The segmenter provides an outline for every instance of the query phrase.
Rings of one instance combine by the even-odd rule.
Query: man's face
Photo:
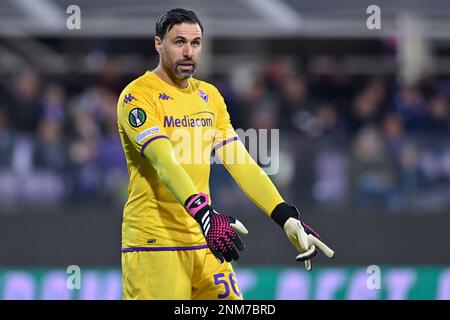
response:
[[[165,70],[171,73],[172,76],[178,79],[187,79],[192,76],[195,70],[201,54],[201,42],[202,32],[198,24],[193,24],[184,23],[175,25],[167,32],[162,40],[158,37],[155,37],[155,47],[160,54],[161,60]]]

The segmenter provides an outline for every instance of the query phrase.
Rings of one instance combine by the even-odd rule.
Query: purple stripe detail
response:
[[[239,137],[237,136],[230,138],[220,143],[214,147],[212,151],[212,153],[213,157],[217,149],[221,148],[222,147],[226,144],[233,141],[238,140],[239,140]]]
[[[154,140],[161,138],[164,138],[169,139],[168,136],[162,135],[160,136],[156,136],[146,141],[143,145],[141,149],[141,155],[143,155],[144,150],[148,145],[148,144]]]
[[[121,252],[125,252],[146,251],[175,251],[192,250],[205,249],[209,247],[206,243],[205,245],[191,246],[168,247],[141,247],[123,248],[122,247]]]

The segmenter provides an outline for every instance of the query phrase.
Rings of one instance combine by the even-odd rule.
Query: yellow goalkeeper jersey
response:
[[[209,193],[210,156],[213,151],[225,144],[238,138],[232,126],[224,100],[217,89],[213,85],[193,78],[189,79],[188,88],[180,89],[165,82],[152,72],[148,71],[130,83],[121,93],[117,105],[118,127],[121,141],[126,157],[129,176],[128,198],[123,211],[122,234],[122,251],[149,250],[171,250],[187,248],[206,248],[206,242],[197,223],[185,210],[160,179],[157,173],[148,160],[143,155],[143,151],[147,145],[156,139],[169,139],[174,148],[175,156],[191,178],[198,192]]]

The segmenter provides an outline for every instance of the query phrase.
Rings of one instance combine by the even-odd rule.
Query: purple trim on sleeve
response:
[[[168,136],[162,135],[161,136],[157,136],[153,137],[145,142],[142,147],[141,150],[141,155],[143,155],[144,150],[148,145],[148,144],[154,140],[161,138],[164,138],[169,139]]]
[[[169,247],[141,247],[123,248],[122,247],[121,252],[125,252],[146,251],[175,251],[192,250],[205,249],[209,247],[206,243],[205,245],[189,246]]]
[[[221,148],[222,147],[226,144],[233,141],[238,140],[239,140],[239,137],[237,136],[230,138],[224,141],[223,141],[217,145],[213,148],[211,153],[212,153],[213,157],[217,149]]]

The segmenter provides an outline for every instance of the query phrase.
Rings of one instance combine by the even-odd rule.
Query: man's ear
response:
[[[159,36],[155,36],[154,43],[155,41],[155,48],[159,55],[160,53],[161,55],[161,50],[162,40]]]

